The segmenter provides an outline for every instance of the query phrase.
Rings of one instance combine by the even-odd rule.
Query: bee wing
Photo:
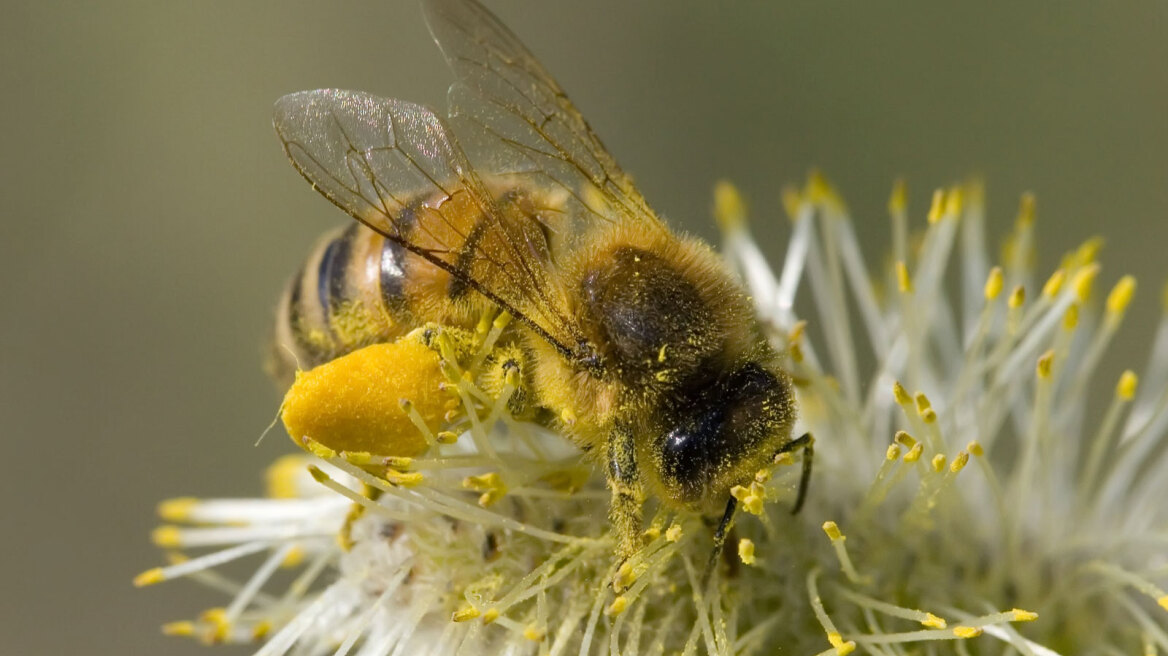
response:
[[[287,153],[297,169],[324,196],[358,220],[449,273],[532,326],[534,330],[568,356],[582,342],[564,310],[562,300],[548,283],[547,265],[550,259],[544,228],[534,220],[504,214],[441,119],[424,106],[352,91],[326,89],[289,94],[276,103],[274,125]],[[481,214],[479,233],[470,240],[464,214],[468,205]]]
[[[424,3],[427,24],[459,81],[450,90],[450,118],[455,122],[461,142],[475,155],[480,155],[479,168],[503,175],[527,176],[538,187],[550,183],[562,188],[583,212],[581,219],[595,221],[636,220],[658,228],[662,226],[628,175],[623,172],[558,84],[511,31],[479,3],[467,0],[430,0]],[[588,226],[574,226],[576,232]]]

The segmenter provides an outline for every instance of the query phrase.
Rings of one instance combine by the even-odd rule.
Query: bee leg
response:
[[[613,433],[608,448],[608,482],[612,495],[610,518],[617,538],[616,555],[618,560],[617,575],[613,582],[614,589],[619,593],[628,583],[621,580],[620,567],[639,551],[643,543],[642,532],[642,509],[643,495],[635,457],[634,441],[631,432],[622,428],[616,428]]]
[[[814,450],[814,437],[809,433],[805,433],[801,436],[786,443],[775,453],[776,457],[785,453],[791,452],[801,448],[803,452],[802,472],[798,491],[792,514],[797,514],[804,504],[809,486]]]
[[[722,517],[714,533],[713,540],[713,547],[703,575],[703,584],[708,581],[717,563],[718,558],[722,554],[727,537],[731,529],[736,514],[737,502],[736,497],[730,496]]]

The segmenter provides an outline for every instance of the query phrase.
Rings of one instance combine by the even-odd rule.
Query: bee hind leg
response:
[[[635,456],[634,441],[631,432],[619,428],[614,430],[608,448],[608,482],[612,495],[610,510],[610,518],[616,538],[617,571],[613,581],[614,590],[619,593],[631,583],[621,571],[621,566],[636,554],[643,546],[642,527],[642,513],[643,493]]]

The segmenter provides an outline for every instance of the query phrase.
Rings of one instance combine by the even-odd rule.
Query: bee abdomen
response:
[[[274,345],[270,369],[277,381],[289,382],[297,368],[308,369],[370,344],[392,340],[411,329],[404,297],[405,287],[404,254],[402,247],[359,223],[353,223],[342,230],[331,232],[318,243],[301,269],[288,283],[277,310]]]

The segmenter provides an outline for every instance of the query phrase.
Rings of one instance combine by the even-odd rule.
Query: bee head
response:
[[[666,414],[667,419],[650,444],[652,452],[647,460],[660,497],[670,505],[705,511],[713,510],[725,504],[730,488],[749,479],[770,461],[776,451],[788,440],[795,417],[795,405],[789,379],[781,373],[772,372],[756,362],[747,362],[713,380],[696,383],[677,397]]]

